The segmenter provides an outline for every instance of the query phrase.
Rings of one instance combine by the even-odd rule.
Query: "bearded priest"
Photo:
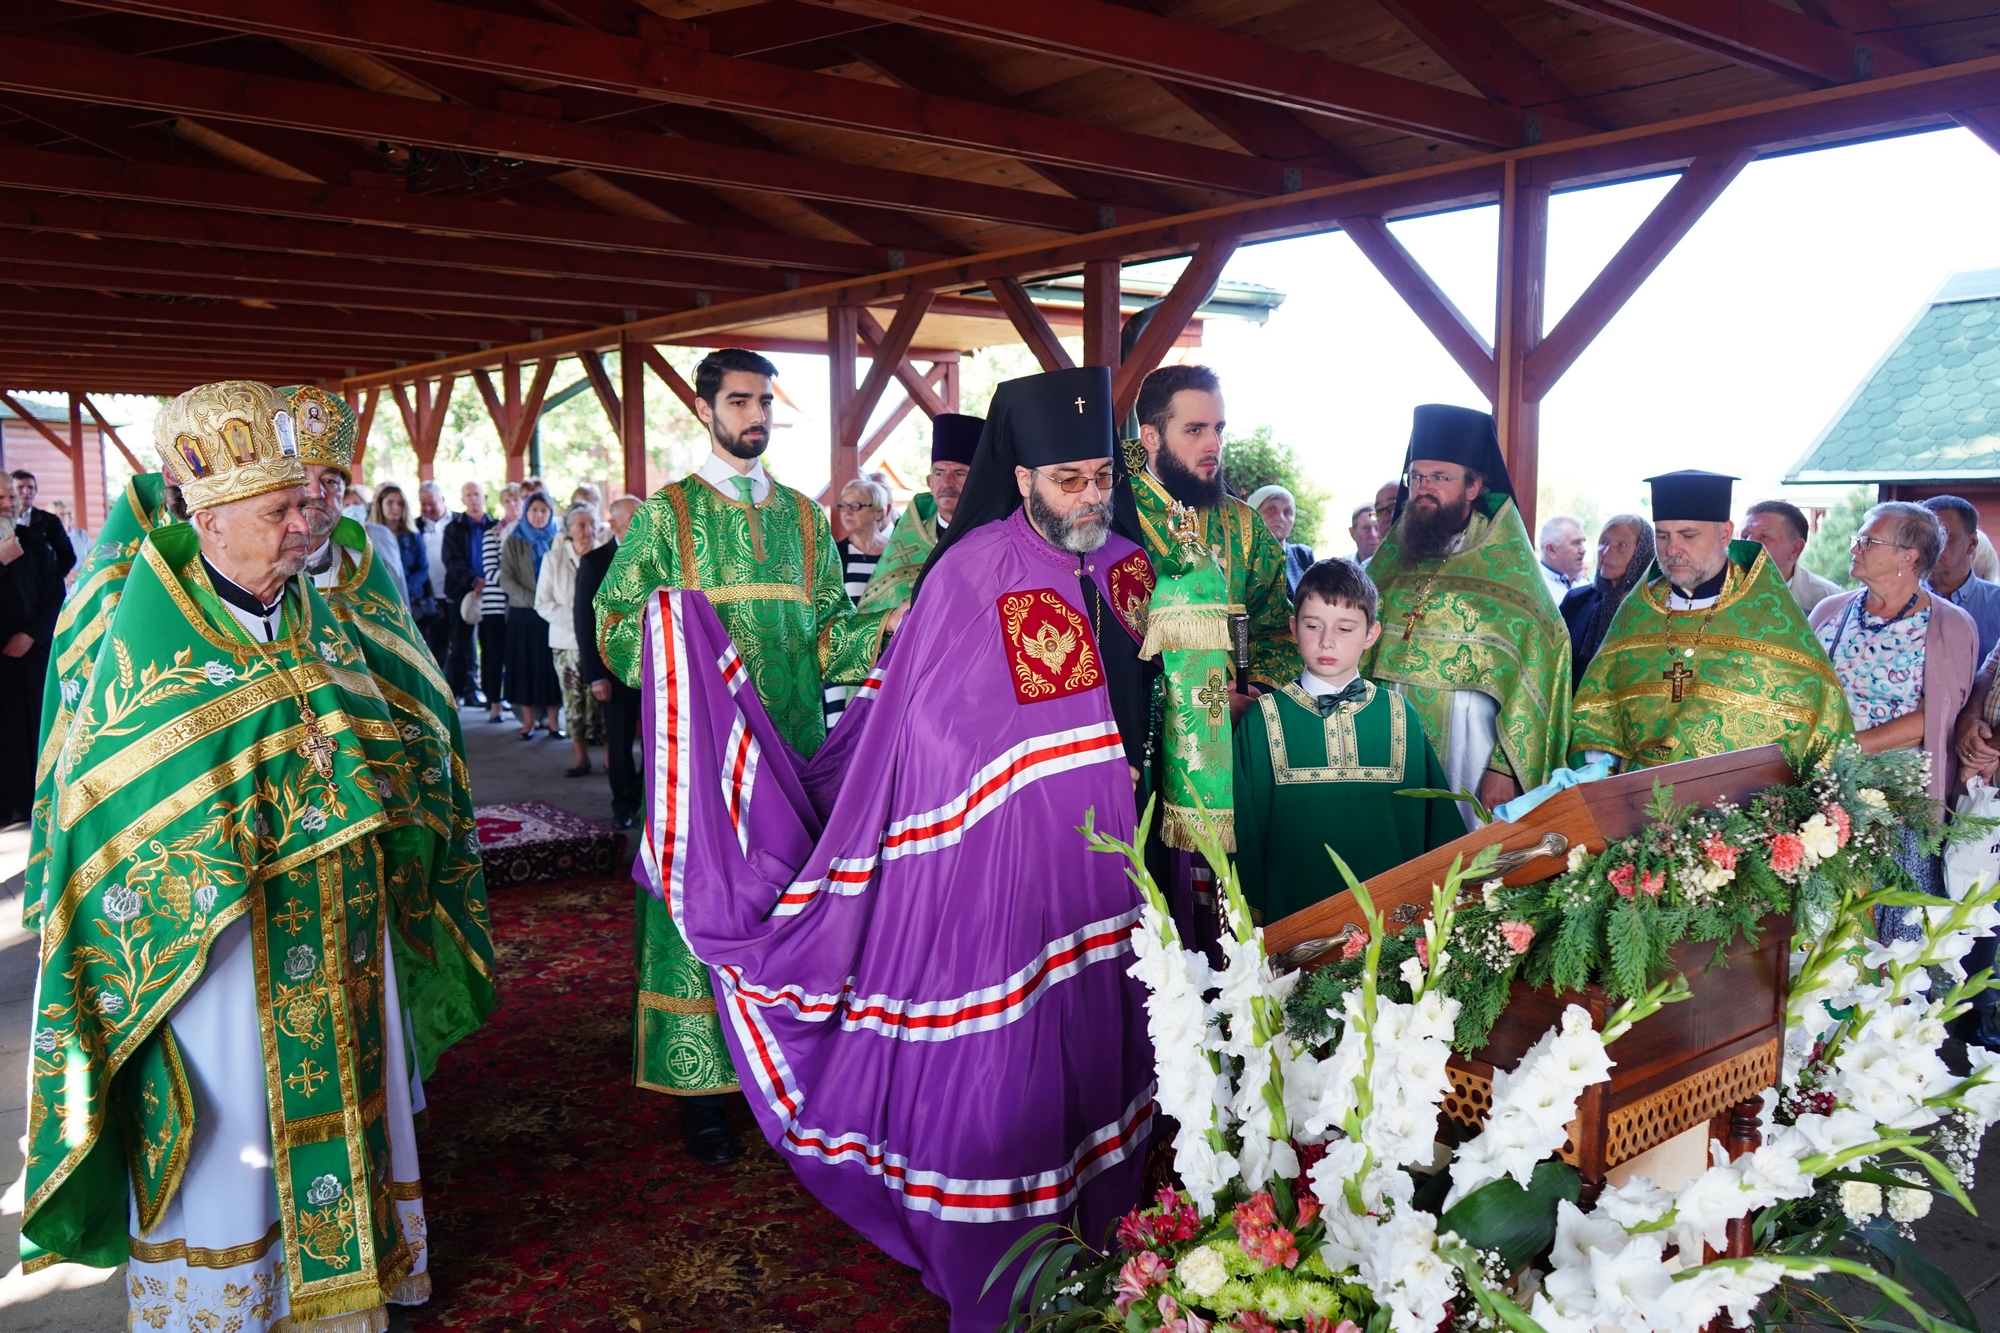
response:
[[[1126,974],[1140,902],[1117,857],[1087,852],[1078,824],[1132,841],[1137,823],[1126,726],[1143,726],[1146,687],[1137,627],[1119,612],[1128,583],[1149,577],[1145,553],[1109,531],[1114,443],[1109,372],[1091,366],[1001,384],[956,518],[923,577],[908,619],[811,770],[802,771],[752,690],[734,688],[742,670],[717,618],[698,593],[657,592],[645,607],[645,730],[654,782],[641,862],[650,888],[716,981],[728,1040],[762,1132],[820,1201],[949,1301],[954,1333],[988,1333],[1001,1323],[1019,1268],[981,1290],[1011,1246],[1041,1222],[1071,1222],[1096,1244],[1137,1199],[1155,1089],[1142,986]],[[851,775],[821,816],[809,795],[838,757]]]
[[[1654,766],[1777,742],[1796,765],[1814,749],[1853,735],[1847,700],[1823,648],[1764,548],[1756,542],[1731,540],[1732,476],[1685,469],[1650,478],[1657,559],[1615,614],[1600,649],[1577,687],[1569,744],[1575,764],[1608,755],[1627,768]]]
[[[760,459],[770,440],[776,367],[752,351],[724,348],[705,357],[696,370],[697,413],[711,435],[711,453],[694,474],[661,489],[636,512],[595,597],[602,659],[629,685],[639,685],[644,645],[643,614],[658,589],[702,589],[735,643],[755,692],[792,751],[804,759],[814,755],[826,738],[822,684],[860,684],[874,662],[883,632],[903,611],[858,615],[845,589],[828,518],[809,496],[771,480]],[[681,1098],[683,1137],[691,1156],[709,1165],[726,1165],[740,1154],[726,1119],[728,1095],[739,1090],[738,1074],[725,1047],[707,972],[693,956],[659,901],[637,890],[635,1084]]]
[[[419,1303],[430,1290],[393,933],[421,931],[396,890],[404,868],[437,858],[437,835],[423,823],[412,757],[352,634],[301,572],[310,534],[295,423],[286,401],[262,383],[201,385],[165,405],[154,428],[168,478],[179,486],[191,521],[159,526],[142,539],[56,762],[40,977],[33,1031],[23,1239],[24,1268],[65,1260],[108,1268],[130,1260],[127,1288],[132,1325],[381,1331],[388,1302]]]
[[[857,603],[857,609],[864,614],[880,613],[910,603],[916,580],[936,545],[953,521],[984,423],[982,418],[946,412],[932,419],[932,463],[927,480],[928,490],[914,495],[891,535]]]
[[[1562,763],[1571,689],[1569,634],[1540,574],[1538,557],[1522,522],[1490,414],[1461,407],[1429,403],[1416,408],[1393,525],[1367,568],[1380,594],[1381,637],[1363,660],[1360,674],[1401,694],[1414,705],[1454,790],[1473,792],[1488,809],[1542,783]],[[1469,826],[1477,825],[1473,811],[1462,805]]]

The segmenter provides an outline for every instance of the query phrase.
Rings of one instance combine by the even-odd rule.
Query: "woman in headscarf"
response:
[[[522,519],[503,543],[499,568],[500,581],[507,600],[505,695],[521,720],[521,740],[532,739],[539,718],[545,735],[563,737],[556,724],[556,711],[562,700],[560,680],[556,672],[549,639],[549,625],[536,610],[536,589],[542,564],[559,533],[547,495],[538,492],[528,495]]]
[[[1651,526],[1643,517],[1622,513],[1607,520],[1601,529],[1597,550],[1596,573],[1592,582],[1572,588],[1559,607],[1569,631],[1573,657],[1573,686],[1580,681],[1588,665],[1599,649],[1617,609],[1654,560],[1654,540]]]

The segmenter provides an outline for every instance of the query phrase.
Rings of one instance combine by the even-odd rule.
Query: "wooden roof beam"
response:
[[[0,87],[104,104],[138,106],[164,111],[600,169],[901,208],[1058,231],[1096,231],[1103,221],[1097,206],[1070,198],[884,168],[735,149],[722,151],[697,142],[529,115],[424,101],[261,75],[244,74],[24,40],[0,42]]]
[[[678,46],[597,33],[425,0],[346,0],[336,7],[305,0],[103,0],[104,7],[124,12],[166,14],[241,31],[310,41],[665,101],[679,101],[915,141],[951,145],[1029,161],[1092,168],[1118,175],[1259,195],[1285,192],[1283,172],[1236,153],[958,98],[928,94]]]
[[[1628,27],[1661,35],[1809,87],[1849,83],[1885,75],[1908,73],[1924,66],[1889,45],[1873,42],[1764,0],[1577,0],[1571,6]]]
[[[0,147],[0,186],[313,220],[365,223],[398,229],[609,250],[629,254],[690,256],[841,273],[873,272],[893,267],[899,257],[906,263],[930,262],[947,256],[807,238],[468,201],[382,189],[263,180],[247,191],[244,176],[228,172],[116,162],[77,154]]]
[[[1602,128],[1603,121],[1585,105],[1530,52],[1509,29],[1474,0],[1380,0],[1385,9],[1478,90],[1488,97],[1530,110],[1550,109],[1580,124]]]
[[[1101,64],[1275,103],[1295,110],[1340,117],[1481,148],[1509,148],[1588,133],[1590,128],[1546,113],[1528,113],[1474,96],[1229,33],[1143,13],[1102,0],[912,0],[812,0],[829,7]]]

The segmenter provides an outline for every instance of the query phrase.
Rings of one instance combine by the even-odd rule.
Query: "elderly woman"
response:
[[[500,547],[499,580],[507,600],[506,697],[521,720],[521,740],[532,739],[539,717],[545,734],[560,737],[555,714],[561,702],[561,689],[550,648],[550,626],[536,611],[536,590],[541,568],[559,533],[547,495],[538,492],[528,495],[522,519]]]
[[[1621,514],[1608,519],[1601,529],[1597,549],[1596,575],[1591,583],[1574,587],[1561,602],[1560,611],[1569,630],[1573,661],[1573,685],[1579,684],[1589,664],[1601,646],[1610,623],[1627,594],[1638,584],[1655,557],[1652,525],[1639,515]]]
[[[434,615],[437,605],[425,538],[413,522],[405,494],[397,483],[385,482],[378,486],[370,509],[370,521],[388,530],[395,539],[398,558],[412,616],[420,621]]]
[[[844,484],[836,507],[845,535],[835,544],[841,562],[845,590],[851,599],[859,599],[875,569],[893,526],[890,492],[879,482],[864,476]],[[823,689],[824,710],[829,731],[840,716],[854,687],[827,684]]]
[[[1852,544],[1850,572],[1864,587],[1821,600],[1809,619],[1842,685],[1854,719],[1857,743],[1871,754],[1893,749],[1920,749],[1931,757],[1931,797],[1942,804],[1957,778],[1952,742],[1954,724],[1969,695],[1977,665],[1977,628],[1968,613],[1927,591],[1923,583],[1941,553],[1945,536],[1935,515],[1921,505],[1887,501],[1869,510]],[[1942,894],[1941,860],[1923,853],[1907,832],[1896,858],[1928,893]],[[1878,913],[1878,938],[1919,938],[1922,918],[1908,909],[1887,908]]]
[[[1292,493],[1282,485],[1270,484],[1254,490],[1246,502],[1263,517],[1266,525],[1285,551],[1288,592],[1295,592],[1299,580],[1314,562],[1314,553],[1308,545],[1289,541],[1296,522],[1296,501]]]
[[[548,638],[561,688],[567,729],[575,751],[575,762],[564,775],[577,778],[591,772],[588,746],[602,741],[603,729],[600,708],[583,677],[575,619],[576,584],[579,561],[598,545],[598,521],[596,512],[590,505],[577,505],[564,514],[562,538],[554,542],[541,567],[535,590],[535,609],[548,626]]]

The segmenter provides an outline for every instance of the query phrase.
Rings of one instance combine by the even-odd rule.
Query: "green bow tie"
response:
[[[1330,716],[1338,706],[1344,703],[1361,703],[1366,699],[1369,688],[1368,681],[1358,676],[1346,686],[1336,693],[1315,696],[1315,702],[1322,717]]]

